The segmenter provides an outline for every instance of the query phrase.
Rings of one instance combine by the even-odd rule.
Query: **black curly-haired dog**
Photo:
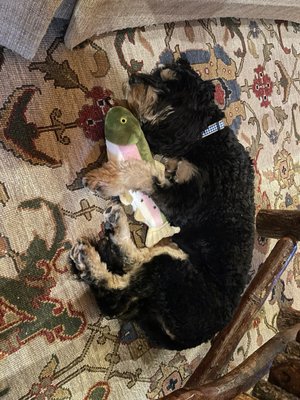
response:
[[[157,69],[151,74],[134,74],[129,81],[128,103],[130,108],[141,121],[143,130],[153,153],[164,155],[166,173],[163,177],[152,164],[137,160],[124,162],[119,166],[109,162],[99,169],[91,172],[84,179],[87,186],[107,197],[116,196],[129,189],[143,191],[150,194],[172,225],[180,226],[181,232],[173,237],[173,243],[157,245],[150,249],[137,249],[131,239],[126,215],[119,203],[112,203],[104,214],[105,235],[98,243],[85,239],[79,240],[70,253],[81,278],[90,285],[104,314],[138,322],[155,345],[171,349],[182,349],[192,347],[208,340],[230,321],[247,281],[252,256],[254,228],[253,170],[249,156],[232,131],[220,123],[224,115],[214,102],[214,87],[212,83],[201,79],[186,61],[181,60],[173,64]],[[207,127],[218,129],[215,133],[207,135]]]

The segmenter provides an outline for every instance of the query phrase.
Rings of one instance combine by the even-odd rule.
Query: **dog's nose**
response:
[[[130,85],[132,84],[136,84],[141,82],[139,81],[141,81],[139,76],[137,75],[139,74],[132,74],[129,79],[129,83]]]
[[[134,74],[132,74],[129,78],[129,83],[130,85],[135,83],[136,79],[136,75]]]

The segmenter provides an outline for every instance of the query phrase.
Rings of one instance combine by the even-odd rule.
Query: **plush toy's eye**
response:
[[[127,122],[127,118],[123,117],[121,117],[120,121],[123,125],[124,124]]]

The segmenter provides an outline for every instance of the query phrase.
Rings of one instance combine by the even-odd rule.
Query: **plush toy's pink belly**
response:
[[[107,150],[108,154],[108,158],[116,162],[133,159],[141,160],[141,157],[138,149],[136,145],[135,144],[123,145],[117,145],[108,141],[106,141]]]
[[[153,227],[161,225],[164,221],[161,213],[159,209],[151,198],[145,194],[141,192],[134,192],[130,190],[129,192],[133,199],[132,205],[135,212],[138,209],[143,216],[144,217],[138,220],[146,223],[149,227]],[[107,151],[109,159],[118,162],[133,159],[141,160],[142,159],[139,152],[137,147],[135,144],[129,145],[117,145],[110,142],[106,140]]]
[[[126,205],[131,204],[134,211],[134,216],[136,220],[143,222],[148,226],[148,229],[145,243],[147,247],[152,247],[162,239],[171,236],[175,233],[179,232],[181,228],[170,226],[170,225],[164,216],[151,198],[144,193],[137,191],[133,191],[129,190],[124,196],[120,196],[121,201]],[[106,140],[108,158],[116,163],[130,159],[141,160],[142,158],[136,145],[116,145]],[[129,192],[129,201],[127,195]]]

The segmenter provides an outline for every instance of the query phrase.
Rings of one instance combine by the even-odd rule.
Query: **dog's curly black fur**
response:
[[[121,285],[109,286],[106,279],[94,276],[91,267],[84,257],[80,258],[85,270],[81,277],[91,285],[103,314],[137,321],[154,344],[171,349],[182,349],[195,346],[210,339],[230,321],[247,281],[252,258],[254,229],[253,168],[249,156],[229,127],[202,139],[201,134],[207,127],[223,118],[223,112],[214,104],[214,84],[202,80],[186,61],[180,60],[174,64],[157,69],[151,74],[136,74],[131,77],[128,98],[129,106],[140,119],[143,130],[153,153],[160,154],[166,157],[168,175],[165,181],[153,176],[152,190],[148,191],[172,225],[180,226],[181,232],[173,237],[173,241],[185,252],[187,258],[165,253],[145,259],[141,266]],[[106,223],[106,236],[101,242],[91,244],[107,268],[121,279],[128,275],[124,250],[114,238],[114,224]],[[96,188],[87,177],[87,185],[100,191],[108,185],[102,185],[100,177]],[[73,252],[73,260],[80,271],[78,258]],[[168,165],[173,165],[173,170],[168,171]]]

